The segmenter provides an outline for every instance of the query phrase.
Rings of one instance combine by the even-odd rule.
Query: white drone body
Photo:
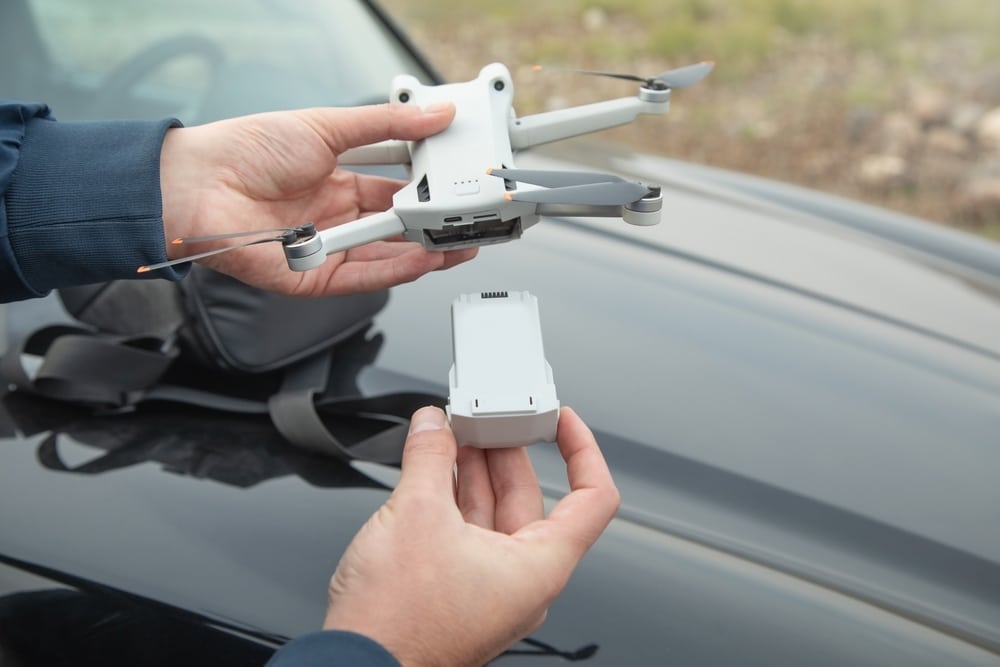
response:
[[[533,205],[505,200],[505,180],[488,174],[488,169],[514,166],[508,124],[512,114],[513,84],[507,68],[495,63],[483,69],[476,80],[465,83],[426,87],[410,75],[397,76],[394,80],[391,100],[425,107],[436,102],[452,101],[456,108],[456,117],[446,130],[434,138],[410,143],[397,142],[347,151],[340,159],[348,164],[369,163],[387,158],[411,164],[411,181],[394,196],[392,210],[385,214],[387,230],[433,249],[448,249],[501,241],[519,237],[521,231],[539,220]],[[333,229],[324,239],[324,250],[353,231],[344,229],[335,233]],[[367,226],[367,218],[337,228]]]
[[[544,215],[621,217],[631,224],[648,225],[659,223],[662,200],[658,187],[627,181],[613,175],[587,172],[520,170],[513,167],[515,151],[632,122],[639,114],[663,114],[669,110],[671,87],[683,87],[703,78],[711,69],[712,63],[702,63],[664,73],[665,80],[613,75],[645,82],[638,95],[518,118],[512,108],[514,88],[508,68],[496,62],[483,68],[476,79],[462,83],[427,86],[408,74],[393,79],[390,101],[425,106],[438,102],[453,102],[457,110],[454,120],[445,131],[422,140],[410,142],[392,140],[347,151],[338,158],[341,165],[411,164],[411,181],[394,195],[392,209],[318,232],[301,233],[282,242],[290,268],[301,272],[321,265],[327,255],[378,240],[400,235],[429,249],[440,251],[492,244],[516,239]]]

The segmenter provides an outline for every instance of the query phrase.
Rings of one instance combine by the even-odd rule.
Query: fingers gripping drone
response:
[[[514,87],[507,67],[496,62],[483,68],[476,79],[461,83],[427,86],[408,74],[393,79],[390,101],[424,106],[443,101],[453,102],[457,112],[449,128],[438,134],[413,143],[394,140],[348,150],[337,161],[342,165],[411,165],[412,180],[394,195],[392,209],[318,232],[309,224],[203,255],[270,241],[281,241],[290,268],[300,272],[320,266],[328,255],[382,239],[400,235],[431,250],[441,251],[500,243],[516,239],[543,216],[619,217],[634,225],[656,225],[660,219],[662,200],[659,187],[602,173],[516,169],[514,165],[514,151],[630,123],[642,114],[664,114],[669,110],[671,90],[695,84],[712,71],[712,62],[704,62],[669,71],[649,79],[626,74],[571,70],[581,74],[607,76],[640,82],[637,95],[517,118],[512,107]],[[190,244],[206,238],[191,238],[176,241]]]

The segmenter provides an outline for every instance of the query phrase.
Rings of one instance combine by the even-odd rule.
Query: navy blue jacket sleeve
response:
[[[363,635],[342,631],[321,631],[305,635],[288,643],[276,653],[267,664],[267,667],[401,667],[400,663],[385,649],[379,644]]]
[[[159,158],[164,135],[169,128],[180,125],[176,120],[148,121],[55,122],[46,105],[0,101],[0,302],[40,296],[55,288],[137,276],[137,266],[166,260],[160,189]],[[156,272],[159,278],[179,279],[186,271],[169,269]]]

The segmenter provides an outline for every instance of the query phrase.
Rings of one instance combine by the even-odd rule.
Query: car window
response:
[[[145,0],[5,0],[4,17],[30,24],[19,29],[35,33],[34,54],[22,47],[15,56],[44,64],[44,71],[32,66],[16,87],[36,93],[31,98],[50,102],[61,118],[161,116],[168,112],[190,123],[271,109],[364,103],[385,98],[393,75],[405,72],[425,76],[417,63],[363,2],[295,0]],[[12,6],[25,3],[21,18]]]

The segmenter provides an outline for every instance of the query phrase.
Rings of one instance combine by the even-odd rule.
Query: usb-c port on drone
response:
[[[462,216],[451,216],[443,219],[443,223],[458,223],[462,222],[463,218]]]

